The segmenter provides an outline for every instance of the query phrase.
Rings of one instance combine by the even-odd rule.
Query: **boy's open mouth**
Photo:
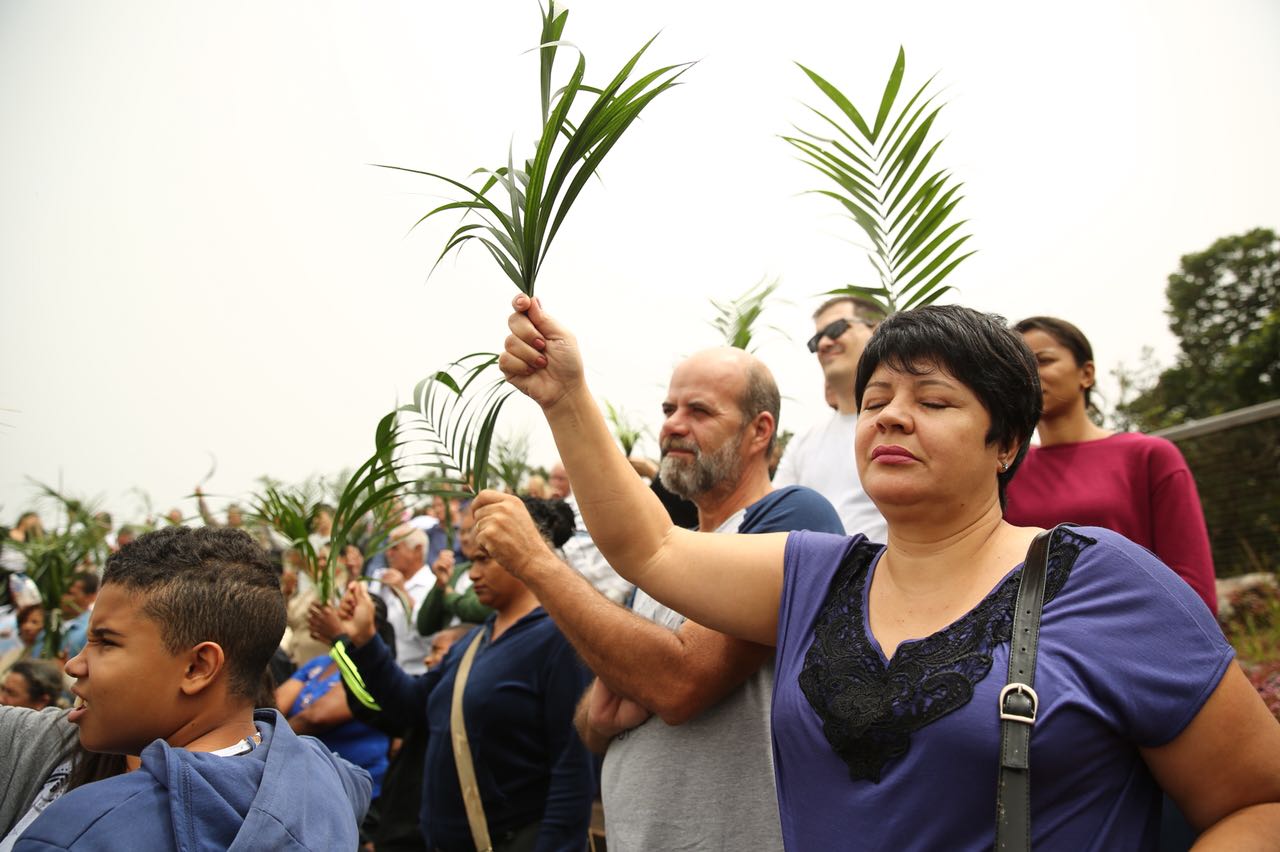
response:
[[[81,696],[76,694],[76,699],[72,709],[67,716],[67,721],[73,723],[77,723],[88,710],[88,702]]]

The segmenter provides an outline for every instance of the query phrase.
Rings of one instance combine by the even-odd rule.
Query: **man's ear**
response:
[[[764,411],[757,414],[752,423],[749,433],[749,448],[752,455],[757,452],[764,453],[776,429],[776,423],[771,412]]]
[[[195,696],[207,689],[215,682],[223,671],[225,664],[225,655],[221,646],[214,642],[206,641],[195,646],[187,652],[187,663],[180,688],[185,696]]]

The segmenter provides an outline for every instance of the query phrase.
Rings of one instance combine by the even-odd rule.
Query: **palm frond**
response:
[[[721,335],[728,346],[749,351],[755,351],[751,345],[756,333],[756,324],[764,310],[765,303],[780,285],[780,280],[776,278],[771,281],[763,279],[737,298],[724,302],[709,300],[716,311],[716,316],[710,323]]]
[[[486,487],[492,470],[489,459],[494,443],[494,432],[498,415],[513,390],[501,377],[491,380],[481,380],[497,362],[498,356],[492,353],[471,353],[419,382],[414,390],[412,403],[401,407],[400,412],[417,416],[407,424],[409,439],[423,444],[426,448],[415,453],[415,457],[439,469],[441,474],[436,481],[437,493],[478,492]]]
[[[399,425],[398,412],[391,412],[380,420],[375,431],[374,453],[346,478],[335,496],[311,480],[293,488],[269,481],[250,501],[250,511],[253,517],[275,529],[300,554],[305,570],[315,583],[320,600],[331,604],[336,596],[334,563],[348,544],[362,538],[366,557],[379,552],[399,519],[392,505],[414,483],[408,475],[413,459],[401,452],[407,440]],[[311,526],[321,503],[333,498],[333,523],[330,535],[330,559],[322,569],[310,538]]]
[[[648,72],[629,82],[635,67],[654,39],[644,44],[604,88],[585,84],[586,60],[581,52],[566,84],[553,93],[551,87],[556,55],[561,46],[578,50],[561,39],[569,12],[551,3],[542,12],[539,78],[543,125],[532,155],[517,168],[514,152],[509,150],[507,165],[494,169],[478,169],[472,174],[482,176],[478,186],[433,172],[386,165],[382,167],[423,175],[446,183],[460,193],[460,197],[427,211],[414,225],[451,210],[475,217],[456,228],[435,263],[467,243],[479,243],[523,293],[533,296],[537,276],[551,244],[578,195],[626,130],[655,97],[673,86],[692,63],[670,65]]]
[[[796,128],[798,135],[782,137],[799,152],[799,158],[835,184],[810,191],[838,202],[869,242],[869,257],[879,279],[879,286],[853,285],[829,291],[828,295],[853,295],[878,304],[887,314],[932,303],[952,288],[943,279],[974,252],[961,250],[970,237],[957,233],[966,220],[955,221],[953,214],[962,197],[951,173],[932,165],[942,141],[933,141],[934,123],[943,106],[929,90],[932,77],[900,105],[899,98],[906,65],[905,52],[901,47],[871,124],[838,88],[808,67],[798,66],[836,109],[829,114],[811,106],[809,111],[822,121],[821,132]]]

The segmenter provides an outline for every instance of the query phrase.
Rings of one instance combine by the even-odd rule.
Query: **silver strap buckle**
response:
[[[1026,684],[1013,682],[1004,686],[1000,692],[999,699],[1000,719],[1031,725],[1035,723],[1038,710],[1039,699],[1037,694],[1033,688]],[[1006,697],[1013,693],[1025,694],[1031,700],[1031,712],[1029,717],[1018,713],[1011,713],[1006,711]]]

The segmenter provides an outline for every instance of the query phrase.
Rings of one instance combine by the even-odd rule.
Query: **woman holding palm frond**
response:
[[[708,627],[778,648],[772,726],[783,837],[789,849],[992,849],[997,820],[1029,812],[1025,836],[1003,837],[1001,849],[1153,849],[1161,786],[1202,832],[1202,848],[1258,848],[1280,836],[1280,728],[1243,675],[1212,616],[1186,585],[1152,555],[1109,529],[1061,528],[1050,537],[1037,660],[1010,702],[1004,676],[1014,651],[1012,623],[1028,548],[1041,530],[1010,526],[1002,517],[1004,491],[1022,460],[1041,410],[1040,389],[1033,355],[1001,319],[956,306],[929,306],[896,314],[880,325],[868,344],[855,377],[858,412],[855,447],[862,484],[888,522],[887,545],[815,533],[715,537],[676,529],[615,448],[586,382],[574,337],[527,297],[518,296],[501,365],[510,382],[541,405],[571,477],[587,527],[610,564],[656,599]],[[504,510],[489,493],[476,498],[477,540],[517,575],[532,568],[488,525]],[[996,781],[1004,766],[1035,778],[1026,799],[1006,799],[998,815]],[[1002,725],[1030,735],[1029,753],[1002,749]]]
[[[372,602],[364,586],[352,582],[342,606],[345,636],[334,652],[354,666],[343,674],[350,696],[381,712],[385,722],[403,727],[428,726],[421,827],[429,848],[453,851],[484,847],[473,831],[472,813],[466,803],[452,739],[455,690],[462,681],[460,710],[481,813],[478,818],[498,852],[534,850],[581,852],[585,844],[595,786],[591,758],[572,727],[574,708],[589,682],[589,673],[531,592],[489,553],[480,548],[474,555],[470,573],[479,602],[495,610],[485,623],[456,642],[438,667],[412,677],[397,666],[385,643],[374,636]],[[572,535],[572,514],[562,502],[529,500],[520,530],[558,548]]]

